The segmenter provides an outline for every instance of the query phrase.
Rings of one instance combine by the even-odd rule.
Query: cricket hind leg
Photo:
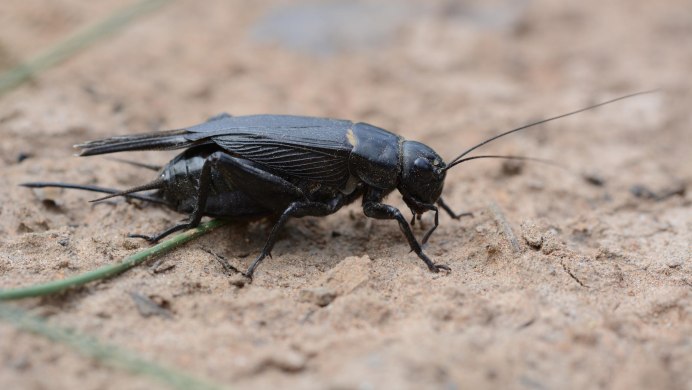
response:
[[[281,230],[289,219],[293,217],[316,216],[325,216],[335,212],[345,203],[346,198],[340,193],[330,200],[322,202],[309,201],[300,188],[282,178],[263,169],[259,166],[248,161],[227,155],[221,157],[223,162],[220,172],[231,184],[234,189],[246,194],[251,194],[253,201],[265,209],[279,215],[278,219],[274,225],[261,252],[244,274],[247,278],[252,278],[254,272],[258,266],[267,256],[271,256],[271,252]]]
[[[332,214],[338,210],[344,203],[343,195],[339,194],[329,202],[294,202],[287,207],[281,215],[273,227],[267,240],[261,252],[243,275],[251,279],[256,268],[267,256],[271,256],[271,251],[277,239],[279,233],[290,217],[319,216],[324,216]]]
[[[261,216],[273,213],[277,215],[276,204],[283,210],[283,204],[291,203],[298,199],[304,198],[301,190],[283,179],[263,170],[246,160],[233,157],[222,151],[217,151],[206,157],[200,172],[195,206],[187,221],[175,225],[157,234],[152,235],[136,234],[129,234],[129,237],[141,238],[153,243],[177,231],[193,228],[199,225],[203,216],[209,211],[207,206],[208,202],[216,211],[208,214],[231,217],[244,217]],[[245,202],[237,204],[231,200],[230,204],[225,206],[226,213],[218,206],[218,202],[223,196],[216,198],[209,202],[212,179],[212,172],[222,176],[236,192],[247,194],[243,199],[252,198],[253,204]],[[233,207],[233,210],[229,210],[229,206]]]
[[[217,166],[224,152],[215,152],[208,156],[204,162],[200,174],[195,207],[186,222],[177,224],[155,235],[129,234],[128,236],[134,238],[141,238],[154,243],[175,232],[196,227],[200,224],[202,217],[204,216],[208,197],[210,193],[212,174],[212,168]]]

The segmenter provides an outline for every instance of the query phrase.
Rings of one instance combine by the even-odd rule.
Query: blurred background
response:
[[[22,304],[57,323],[215,382],[239,387],[287,385],[304,388],[438,387],[587,388],[689,388],[691,382],[690,243],[691,118],[692,2],[631,0],[566,2],[546,0],[316,1],[185,0],[130,3],[112,0],[3,0],[0,6],[0,100],[0,160],[5,185],[0,190],[0,278],[5,286],[26,284],[83,271],[143,245],[122,237],[130,231],[155,231],[180,217],[164,209],[125,204],[84,207],[90,195],[63,192],[34,194],[15,185],[25,181],[54,180],[122,187],[149,181],[148,173],[104,159],[72,158],[72,144],[110,135],[189,126],[221,112],[237,115],[264,113],[333,117],[367,122],[432,146],[445,160],[500,131],[632,92],[660,88],[660,92],[627,100],[525,132],[492,144],[482,152],[546,157],[598,178],[600,186],[550,167],[473,161],[449,173],[444,196],[457,210],[473,210],[477,217],[460,222],[444,218],[427,251],[455,270],[449,277],[432,279],[408,252],[396,226],[366,221],[357,206],[329,218],[296,222],[278,244],[275,255],[250,287],[237,288],[194,248],[181,251],[173,271],[153,276],[144,269],[73,296]],[[54,344],[0,323],[0,388],[150,388],[150,381],[85,360]],[[248,263],[263,241],[267,227],[234,228],[201,242],[239,264]],[[347,276],[334,304],[321,309],[303,297],[339,266]],[[125,291],[134,290],[165,298],[175,319],[140,316]],[[553,238],[560,252],[526,250],[521,234],[531,225]],[[508,220],[523,246],[519,253],[506,246],[498,220]],[[174,154],[149,152],[136,155],[139,161],[162,164]],[[44,53],[68,53],[53,64]],[[346,259],[367,255],[367,264]]]
[[[568,5],[550,2],[509,1],[329,1],[278,3],[221,1],[199,6],[190,2],[149,1],[163,6],[108,38],[95,44],[48,72],[30,80],[33,87],[49,88],[40,98],[46,106],[42,116],[57,115],[49,122],[65,131],[61,117],[69,115],[69,126],[110,133],[140,127],[179,126],[200,121],[207,116],[227,110],[236,115],[262,112],[333,116],[369,121],[411,136],[422,134],[432,143],[463,131],[470,138],[489,128],[500,128],[621,93],[654,88],[679,87],[682,81],[678,74],[688,62],[689,18],[686,3],[671,1],[655,5],[640,2]],[[69,2],[7,1],[2,6],[0,65],[4,70],[31,58],[67,37],[123,8],[120,2],[100,1],[90,5]],[[22,98],[21,94],[36,91],[29,87],[2,101],[5,111],[20,110],[41,102]],[[91,106],[72,110],[56,104],[57,100],[86,98]],[[444,157],[455,153],[460,147],[439,142]],[[501,110],[524,112],[520,118],[507,118]],[[557,99],[562,105],[546,106]],[[43,125],[33,131],[49,131]],[[89,111],[89,118],[78,117]]]

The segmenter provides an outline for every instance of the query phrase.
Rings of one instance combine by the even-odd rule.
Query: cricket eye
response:
[[[433,171],[433,167],[429,161],[429,160],[423,157],[418,157],[414,162],[414,167],[415,167],[417,171],[425,172],[429,172]]]

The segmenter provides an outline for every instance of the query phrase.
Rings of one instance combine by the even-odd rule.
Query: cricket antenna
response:
[[[556,116],[544,119],[531,123],[522,126],[502,133],[492,137],[468,149],[456,157],[446,166],[445,170],[448,170],[454,166],[459,164],[464,161],[468,161],[468,159],[463,159],[463,157],[480,147],[489,143],[497,139],[516,132],[527,129],[534,126],[562,118],[580,113],[586,111],[594,109],[598,107],[622,100],[641,95],[657,92],[658,88],[653,90],[650,90],[633,93],[596,104],[574,111]]]
[[[467,157],[456,161],[455,164],[456,165],[467,161],[479,159],[500,159],[515,160],[536,162],[545,164],[549,165],[565,170],[572,172],[570,168],[564,165],[557,162],[551,160],[531,157],[522,156],[504,155],[477,155],[475,156]]]
[[[562,170],[570,174],[580,178],[594,185],[600,185],[589,175],[578,171],[565,165],[552,160],[546,159],[523,156],[505,155],[477,155],[458,160],[455,164],[460,164],[467,161],[482,159],[499,159],[514,160],[534,162],[545,164]]]

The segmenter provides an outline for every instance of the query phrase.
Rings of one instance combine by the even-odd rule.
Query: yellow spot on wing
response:
[[[347,139],[350,144],[355,147],[357,143],[357,140],[354,133],[352,129],[349,129],[347,132]]]

